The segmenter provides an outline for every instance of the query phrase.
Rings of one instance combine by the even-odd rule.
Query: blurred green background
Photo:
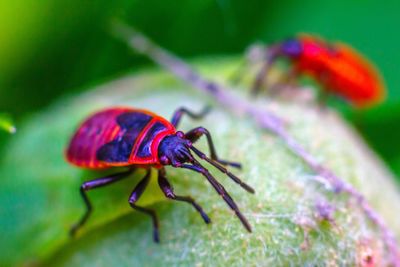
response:
[[[389,92],[388,100],[381,106],[365,111],[355,111],[347,106],[340,105],[343,113],[360,131],[367,140],[395,172],[400,176],[400,76],[399,69],[400,55],[398,48],[400,41],[399,27],[400,1],[322,1],[314,0],[292,1],[268,1],[258,0],[236,1],[227,0],[177,1],[152,0],[82,1],[75,0],[63,1],[42,1],[26,0],[6,1],[0,0],[0,112],[7,112],[13,116],[17,123],[34,112],[48,105],[61,94],[73,94],[97,84],[149,64],[146,60],[132,53],[127,47],[110,37],[108,30],[109,20],[115,17],[121,18],[145,32],[161,45],[188,59],[210,55],[229,55],[242,53],[247,46],[255,41],[272,42],[300,32],[317,33],[328,39],[341,40],[350,44],[370,58],[383,73]],[[0,140],[4,145],[8,137],[1,133]]]

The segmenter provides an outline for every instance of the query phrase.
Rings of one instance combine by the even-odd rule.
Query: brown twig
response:
[[[197,89],[214,97],[217,102],[236,114],[245,115],[255,120],[258,126],[273,133],[282,139],[290,150],[299,157],[316,173],[329,182],[337,193],[345,192],[356,200],[362,210],[372,223],[378,227],[382,235],[382,238],[390,254],[390,262],[392,266],[400,267],[400,257],[397,244],[394,236],[385,224],[383,220],[372,208],[367,202],[364,196],[351,185],[337,176],[330,170],[319,163],[318,160],[305,150],[303,146],[296,141],[285,129],[283,120],[269,110],[262,109],[243,99],[238,97],[230,92],[230,90],[223,85],[206,79],[200,75],[190,66],[182,60],[152,42],[145,36],[131,27],[121,22],[114,22],[112,29],[114,35],[128,44],[135,50],[140,53],[145,55]]]

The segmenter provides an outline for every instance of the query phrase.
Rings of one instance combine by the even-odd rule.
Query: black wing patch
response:
[[[139,147],[137,155],[138,157],[142,157],[142,158],[151,156],[151,144],[155,136],[162,131],[166,129],[165,125],[159,122],[156,122],[149,130],[146,135]]]
[[[143,113],[137,112],[127,112],[118,116],[116,120],[121,129],[125,133],[121,136],[119,136],[111,142],[105,144],[99,148],[96,154],[97,159],[101,161],[108,162],[124,162],[128,161],[134,145],[138,137],[142,131],[151,120],[152,116]]]

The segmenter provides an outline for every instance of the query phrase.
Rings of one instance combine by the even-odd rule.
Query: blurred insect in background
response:
[[[297,81],[300,75],[308,76],[314,79],[320,86],[320,99],[324,101],[328,95],[336,95],[342,97],[356,107],[366,107],[371,106],[380,102],[385,98],[385,87],[377,68],[358,52],[345,44],[337,42],[328,42],[318,37],[305,34],[300,34],[297,36],[272,45],[268,48],[260,52],[260,48],[256,47],[250,52],[251,60],[263,60],[262,66],[255,79],[252,89],[252,94],[258,94],[268,78],[271,68],[279,59],[283,58],[289,60],[290,64],[290,68],[285,78],[286,83]]]
[[[209,223],[210,219],[200,206],[189,196],[182,196],[176,195],[166,176],[165,166],[170,165],[176,168],[184,168],[203,174],[217,192],[234,212],[247,230],[251,233],[251,227],[231,197],[221,184],[192,156],[191,151],[200,158],[224,173],[250,193],[254,193],[254,189],[243,182],[236,176],[227,170],[224,166],[229,165],[240,169],[240,164],[221,160],[217,156],[210,133],[203,127],[194,128],[185,134],[176,130],[183,114],[196,119],[203,117],[208,112],[208,108],[198,114],[193,113],[183,108],[176,110],[171,122],[149,111],[127,107],[113,107],[98,112],[89,117],[78,129],[72,138],[66,153],[66,160],[76,166],[89,169],[102,169],[114,167],[127,167],[127,170],[108,176],[85,182],[80,186],[80,191],[86,206],[86,211],[78,223],[73,226],[70,233],[74,235],[79,228],[84,225],[92,211],[92,207],[86,192],[90,190],[111,184],[129,176],[136,169],[141,168],[146,170],[146,174],[134,189],[129,199],[130,206],[134,209],[149,215],[153,223],[153,237],[155,242],[159,242],[159,224],[155,211],[136,204],[150,181],[150,168],[158,168],[158,182],[161,189],[167,198],[191,204],[201,215],[205,223]],[[210,150],[210,158],[193,146],[196,141],[205,134]]]

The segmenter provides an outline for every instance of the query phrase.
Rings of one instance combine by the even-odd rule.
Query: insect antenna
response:
[[[196,148],[192,146],[189,148],[198,156],[202,159],[206,161],[223,173],[225,174],[238,184],[244,189],[248,192],[255,194],[255,190],[250,186],[243,182],[241,179],[230,172],[223,166],[219,163],[209,158],[202,152]]]
[[[192,164],[183,164],[179,167],[189,169],[191,170],[199,173],[206,177],[206,178],[209,182],[232,210],[234,211],[237,217],[238,217],[242,224],[248,232],[252,232],[250,224],[241,212],[236,204],[229,194],[221,184],[210,174],[208,170],[201,165],[197,160],[193,159]]]

